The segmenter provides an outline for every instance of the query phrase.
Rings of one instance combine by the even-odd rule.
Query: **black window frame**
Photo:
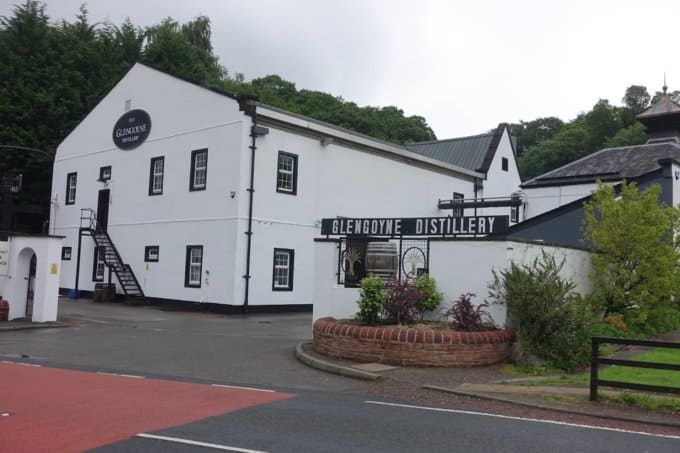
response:
[[[463,217],[464,215],[464,209],[461,204],[461,207],[453,207],[452,210],[452,216],[455,217]],[[456,201],[460,201],[462,203],[464,200],[464,195],[463,193],[453,192],[452,197],[453,205],[455,206]]]
[[[164,160],[164,156],[158,156],[150,159],[150,165],[149,182],[148,195],[150,196],[163,195],[164,182],[165,168]],[[154,191],[154,175],[155,177],[154,171],[155,163],[159,161],[163,162],[163,171],[161,175],[161,186],[160,191]]]
[[[509,167],[509,161],[507,157],[502,157],[501,164],[502,168],[502,172],[503,171],[507,172]]]
[[[105,278],[106,272],[106,262],[102,259],[104,263],[104,269],[101,277],[97,277],[97,266],[99,259],[100,254],[103,253],[103,247],[96,246],[94,249],[93,261],[92,278],[92,282],[103,282]]]
[[[63,246],[61,252],[61,260],[68,261],[70,261],[72,257],[72,247],[68,246]]]
[[[202,283],[202,271],[204,254],[203,253],[203,245],[187,245],[186,248],[185,271],[185,277],[184,286],[190,288],[200,288]],[[198,284],[190,283],[190,268],[191,250],[194,249],[201,249],[201,259],[199,271],[199,279]]]
[[[204,148],[191,151],[190,179],[189,190],[194,191],[206,190],[207,186],[208,160],[208,148]],[[205,153],[206,158],[205,167],[205,175],[204,182],[202,186],[196,186],[195,180],[196,160],[198,155]]]
[[[144,262],[159,262],[159,246],[157,245],[151,245],[149,246],[145,246],[144,257]],[[150,257],[151,251],[154,250],[155,248],[156,253],[156,257],[155,259]]]
[[[112,167],[113,166],[109,165],[108,166],[104,166],[100,167],[99,176],[98,182],[99,181],[109,181],[111,178],[112,171]],[[108,176],[105,177],[104,173],[107,171],[108,169]]]
[[[294,273],[295,250],[286,248],[274,248],[273,256],[272,269],[272,291],[293,291]],[[276,261],[277,253],[287,253],[289,257],[288,274],[288,285],[284,287],[282,286],[276,286]]]
[[[67,172],[66,183],[65,202],[64,200],[65,205],[72,205],[76,203],[77,191],[77,172],[72,172],[68,173]],[[73,200],[70,199],[70,191],[71,187],[70,183],[72,175],[75,179],[75,183],[73,189]]]
[[[299,155],[279,150],[277,157],[276,176],[276,192],[291,195],[297,195],[298,184],[298,173]],[[291,158],[293,160],[292,183],[292,191],[281,187],[279,183],[279,178],[282,172],[280,168],[281,160],[282,156],[283,157]]]

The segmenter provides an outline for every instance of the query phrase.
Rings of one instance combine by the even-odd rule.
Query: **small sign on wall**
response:
[[[53,263],[52,263],[50,267],[50,274],[55,275],[57,274],[58,270],[57,264]]]
[[[0,276],[5,276],[9,275],[9,241],[0,241]]]

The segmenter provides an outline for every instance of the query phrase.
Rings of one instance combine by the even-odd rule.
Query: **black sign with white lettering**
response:
[[[149,135],[151,127],[151,120],[149,114],[142,110],[137,109],[125,113],[117,122],[114,127],[112,136],[114,144],[119,148],[125,150],[133,149],[142,144]]]
[[[346,218],[322,219],[321,234],[326,235],[355,236],[360,235],[383,236],[464,236],[495,235],[507,232],[509,224],[509,216],[476,216],[474,217],[435,217],[413,218],[362,218],[356,219]]]

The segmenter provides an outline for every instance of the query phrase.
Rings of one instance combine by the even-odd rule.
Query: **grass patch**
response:
[[[668,370],[659,370],[613,365],[600,370],[599,374],[599,378],[609,380],[635,383],[642,384],[667,386],[680,388],[680,372]],[[676,364],[680,365],[680,349],[672,349],[658,348],[637,356],[632,360],[660,363]]]
[[[600,368],[598,375],[599,379],[642,384],[666,386],[680,388],[680,372],[668,370],[659,370],[613,365]],[[634,405],[650,410],[660,410],[676,412],[680,412],[680,398],[660,396],[653,396],[648,394],[624,390],[618,398],[612,399],[600,394],[601,398],[612,400],[624,405]],[[515,384],[531,386],[588,386],[590,381],[590,374],[588,370],[582,373],[565,375],[558,377],[547,377],[543,379],[533,379]],[[680,364],[680,350],[676,349],[658,348],[636,356],[631,360],[659,363]],[[526,370],[513,366],[507,366],[504,370],[509,374],[535,377],[551,374],[547,371],[556,371],[542,368],[535,370]]]

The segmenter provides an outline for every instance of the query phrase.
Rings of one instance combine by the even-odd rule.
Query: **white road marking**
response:
[[[453,413],[483,416],[514,420],[553,424],[581,428],[588,428],[592,429],[642,435],[656,437],[675,439],[680,439],[680,436],[666,435],[612,428],[563,422],[550,420],[543,420],[487,413],[479,412],[429,407],[408,405],[375,401],[364,401],[366,404],[371,404],[398,407],[414,409]]]
[[[246,449],[217,444],[172,437],[153,435],[151,434],[141,433],[136,435],[136,437],[143,438],[166,441],[171,442],[195,446],[217,449],[217,450],[230,451],[244,453],[265,453],[267,452],[256,450]]]
[[[145,377],[143,376],[124,374],[113,373],[105,372],[96,372],[96,374],[105,375],[115,376],[128,378],[139,379],[145,379]]]
[[[264,392],[273,393],[276,391],[267,389],[262,389],[247,387],[238,386],[226,385],[216,384],[212,384],[210,385],[214,387],[229,388],[247,390],[257,391]]]
[[[42,367],[42,365],[37,364],[33,364],[21,362],[16,362],[4,360],[3,359],[2,363],[14,364],[19,365],[35,367]]]

